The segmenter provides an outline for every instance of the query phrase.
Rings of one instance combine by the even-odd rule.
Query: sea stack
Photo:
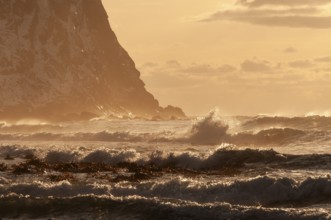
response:
[[[133,61],[125,50],[121,46],[109,24],[108,16],[100,0],[0,0],[0,120],[19,120],[25,118],[34,118],[48,120],[83,120],[95,117],[124,117],[161,118],[165,119],[176,118],[184,118],[185,114],[180,108],[169,106],[165,108],[160,107],[158,101],[148,92]]]

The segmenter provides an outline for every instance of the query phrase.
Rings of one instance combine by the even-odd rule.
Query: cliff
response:
[[[113,117],[142,117],[146,118],[159,117],[167,119],[172,117],[181,118],[186,116],[181,109],[172,107],[162,108],[153,96],[147,92],[133,61],[128,54],[120,45],[108,22],[108,16],[100,0],[0,0],[0,119],[6,119],[37,118],[49,120],[80,119],[87,119],[98,116]]]

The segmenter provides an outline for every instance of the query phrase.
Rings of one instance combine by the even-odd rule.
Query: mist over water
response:
[[[331,167],[330,126],[331,118],[322,116],[290,117],[222,117],[214,110],[205,116],[190,120],[156,121],[128,120],[93,120],[86,122],[52,124],[45,122],[28,121],[17,123],[0,122],[0,139],[2,143],[0,150],[0,190],[1,218],[16,218],[16,210],[20,210],[24,218],[79,218],[82,214],[88,218],[162,219],[330,219],[331,178],[329,172]]]

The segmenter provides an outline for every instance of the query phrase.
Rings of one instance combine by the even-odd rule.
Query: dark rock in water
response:
[[[3,163],[0,163],[0,172],[3,172],[7,170],[7,166]]]
[[[15,158],[9,155],[6,155],[4,159],[7,160],[14,160]]]
[[[99,116],[114,117],[135,117],[150,118],[157,116],[167,119],[186,117],[181,109],[174,107],[161,108],[154,96],[147,92],[133,61],[128,54],[120,45],[108,22],[108,16],[100,0],[0,0],[0,115],[1,119],[37,118],[51,120],[85,120]]]
[[[23,163],[13,165],[12,167],[13,169],[13,173],[17,175],[26,174],[39,174],[44,172],[48,167],[48,165],[42,161],[38,159],[34,158],[35,159],[31,159]]]
[[[71,173],[63,173],[60,175],[48,175],[48,178],[53,182],[58,182],[68,180],[66,181],[74,182],[76,181],[74,177]]]

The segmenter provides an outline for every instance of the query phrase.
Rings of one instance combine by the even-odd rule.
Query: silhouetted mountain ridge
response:
[[[58,120],[71,118],[86,119],[97,116],[142,117],[147,118],[158,117],[167,119],[173,117],[186,117],[181,109],[173,107],[161,108],[158,102],[151,94],[147,92],[133,61],[128,54],[120,45],[108,22],[108,16],[100,0],[0,0],[0,119],[40,118],[51,120]]]

